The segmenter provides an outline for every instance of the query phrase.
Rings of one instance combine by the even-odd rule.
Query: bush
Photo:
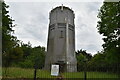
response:
[[[25,68],[33,68],[34,66],[33,62],[30,60],[24,60],[26,61],[22,62],[19,63],[20,67]]]

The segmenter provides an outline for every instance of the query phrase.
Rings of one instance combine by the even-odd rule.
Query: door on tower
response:
[[[56,63],[54,63],[59,65],[59,69],[60,73],[67,71],[66,70],[66,66],[64,61],[59,61]]]

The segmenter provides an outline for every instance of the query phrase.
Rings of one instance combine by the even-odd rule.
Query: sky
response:
[[[15,30],[14,35],[17,36],[18,40],[24,41],[22,42],[24,43],[28,43],[29,40],[32,45],[32,47],[37,46],[42,46],[47,47],[48,30],[49,24],[49,12],[54,8],[63,4],[65,6],[70,8],[74,11],[75,15],[75,45],[76,51],[81,49],[85,50],[93,55],[97,53],[97,52],[102,50],[102,43],[103,45],[102,36],[98,33],[97,26],[97,21],[99,20],[97,17],[99,11],[98,11],[102,5],[102,1],[100,2],[63,2],[39,2],[33,1],[27,2],[29,1],[23,2],[25,1],[17,2],[6,0],[5,0],[8,5],[9,5],[9,9],[7,10],[11,11],[9,13],[13,20],[14,18],[15,22],[13,23],[17,25],[13,28]]]

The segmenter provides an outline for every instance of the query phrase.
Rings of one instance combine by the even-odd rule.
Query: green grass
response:
[[[8,67],[6,74],[5,72],[5,68],[2,69],[2,76],[5,77],[6,77],[7,74],[7,77],[12,78],[33,78],[34,76],[34,69],[18,68],[10,67],[9,69]],[[53,78],[53,76],[50,76],[50,72],[43,70],[37,70],[37,77],[42,78]]]
[[[99,72],[87,72],[87,78],[118,78],[118,75],[116,74],[111,73]],[[72,73],[63,73],[63,75],[67,78],[84,78],[84,72],[76,72]]]
[[[87,78],[118,78],[118,75],[116,74],[111,73],[99,72],[87,72],[88,76],[87,74]]]
[[[0,67],[0,80],[1,80],[2,76],[2,67]]]
[[[7,77],[16,78],[32,78],[33,76],[33,69],[25,69],[19,68],[15,68],[11,67],[13,68],[7,68],[6,74],[5,72],[5,68],[2,69],[2,73],[3,75],[1,76],[6,77],[7,74]]]
[[[30,69],[18,68],[10,67],[9,69],[8,67],[7,73],[6,73],[8,78],[33,78],[34,76],[34,69]],[[116,74],[111,73],[97,72],[87,72],[87,78],[118,78],[118,75]],[[84,73],[82,72],[75,72],[73,73],[62,73],[62,75],[66,78],[84,78]],[[55,78],[55,77],[50,75],[50,72],[43,70],[37,70],[37,77],[40,78]],[[4,69],[3,67],[2,72],[3,75],[2,75],[4,79],[6,77],[5,72],[5,67]]]

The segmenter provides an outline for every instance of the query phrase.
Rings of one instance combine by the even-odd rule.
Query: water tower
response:
[[[57,7],[52,10],[51,10],[49,18],[50,21],[49,26],[48,38],[47,47],[47,52],[45,62],[45,68],[46,70],[50,70],[52,64],[59,64],[60,66],[60,71],[63,72],[63,71],[66,72],[76,72],[77,70],[77,62],[75,52],[75,29],[74,20],[75,16],[73,10],[70,9],[70,8],[63,6],[59,6]]]

